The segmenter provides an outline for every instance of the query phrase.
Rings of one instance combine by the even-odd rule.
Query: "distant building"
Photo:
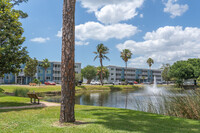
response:
[[[8,74],[4,74],[4,77],[0,77],[0,84],[29,84],[31,82],[31,78],[26,76],[25,77],[24,71],[25,65],[24,63],[21,67],[19,74],[17,74],[13,75],[12,73]],[[46,75],[46,81],[53,81],[57,83],[61,83],[61,62],[50,62],[50,66],[47,70]],[[39,65],[37,67],[37,72],[35,76],[35,78],[39,79],[40,81],[40,82],[44,83],[45,79],[45,70],[41,65],[41,63],[43,62],[39,61]],[[81,63],[75,63],[75,72],[77,73],[81,73]]]
[[[140,83],[147,82],[153,82],[154,78],[155,75],[157,81],[162,81],[162,77],[161,76],[162,70],[158,69],[154,69],[148,70],[150,69],[134,68],[128,67],[127,70],[127,77],[126,75],[127,81],[139,81]],[[107,69],[108,67],[109,73],[110,74],[108,79],[108,83],[116,82],[117,81],[123,81],[121,80],[125,79],[126,68],[125,67],[111,66],[106,66]]]

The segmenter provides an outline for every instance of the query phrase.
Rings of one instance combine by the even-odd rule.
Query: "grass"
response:
[[[150,133],[164,133],[162,132],[169,133],[173,132],[180,133],[200,133],[200,121],[172,117],[153,114],[136,111],[130,110],[112,108],[102,107],[97,107],[76,105],[75,112],[76,120],[81,121],[86,123],[86,124],[71,126],[60,127],[55,124],[59,119],[60,107],[53,107],[33,109],[17,110],[0,110],[0,129],[1,133],[5,133],[10,132],[14,133],[23,132],[34,132],[41,133],[45,132],[52,133],[58,132],[67,133],[115,133],[119,132],[120,133],[127,132]]]
[[[21,106],[30,105],[30,99],[28,98],[18,97],[12,96],[8,96],[1,93],[0,94],[0,107],[4,107],[17,106]]]
[[[34,86],[22,85],[24,86],[20,85],[1,85],[0,88],[1,88],[6,92],[12,93],[15,91],[13,90],[20,89],[27,89],[31,92],[35,91],[36,92],[56,92],[61,91],[61,87],[60,85],[52,86]],[[108,91],[112,90],[116,90],[131,89],[137,89],[141,87],[142,86],[137,85],[131,86],[133,85],[106,85],[102,86],[98,85],[87,85],[83,86],[76,86],[76,91],[83,91],[87,90],[91,91],[108,90]]]

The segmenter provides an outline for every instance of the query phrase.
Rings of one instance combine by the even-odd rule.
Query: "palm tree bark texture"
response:
[[[64,0],[63,7],[63,19],[62,38],[62,53],[61,72],[62,79],[61,90],[61,104],[60,117],[60,121],[61,123],[68,122],[75,122],[74,105],[75,107],[75,71],[74,62],[75,54],[74,56],[75,46],[75,6],[76,0]]]

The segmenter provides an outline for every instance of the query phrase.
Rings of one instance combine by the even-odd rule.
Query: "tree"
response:
[[[143,82],[144,84],[145,77],[146,76],[142,76]]]
[[[98,57],[100,59],[101,71],[100,79],[102,86],[103,84],[103,70],[102,72],[103,66],[103,62],[102,62],[104,59],[111,60],[105,55],[109,53],[109,49],[105,46],[103,45],[105,44],[100,43],[102,44],[98,44],[96,48],[98,50],[96,52],[92,52],[96,55],[94,59],[95,61]]]
[[[170,70],[170,64],[163,64],[162,68],[161,69],[163,70],[161,75],[164,80],[167,81],[167,85],[168,85],[168,81],[170,81],[170,79],[171,79],[169,74]]]
[[[194,69],[192,65],[186,61],[179,61],[175,62],[170,68],[170,70],[169,74],[171,78],[175,78],[178,82],[179,80],[179,82],[184,80],[185,79],[190,79],[194,77]]]
[[[154,60],[152,58],[148,58],[147,63],[149,66],[150,71],[151,71],[151,67],[153,63],[154,65]],[[151,77],[151,73],[150,76]],[[151,78],[151,79],[152,79],[153,78]]]
[[[76,0],[64,0],[63,5],[63,19],[62,38],[62,56],[61,69],[62,73],[61,74],[62,78],[61,91],[61,104],[60,117],[60,121],[61,123],[68,122],[75,122],[74,106],[75,104],[75,62],[74,64],[75,56],[74,54],[75,50],[75,6]]]
[[[77,87],[79,83],[79,81],[81,81],[81,76],[82,78],[81,73],[76,73],[75,76],[75,83]]]
[[[81,70],[82,75],[86,80],[87,78],[87,84],[90,84],[91,80],[95,78],[97,73],[97,71],[95,67],[93,66],[87,65],[89,66],[87,66]]]
[[[41,66],[45,69],[45,78],[44,83],[46,80],[46,74],[47,70],[50,66],[50,63],[48,59],[43,59]]]
[[[101,77],[101,70],[102,72],[102,80],[107,79],[108,79],[109,75],[109,71],[106,67],[100,68],[102,67],[97,67],[97,73],[96,74],[99,80]]]
[[[24,31],[22,27],[22,25],[19,21],[20,15],[20,13],[13,9],[13,6],[11,2],[7,0],[1,0],[0,3],[0,57],[0,76],[1,76],[6,73],[16,73],[18,72],[20,68],[20,64],[24,64],[28,59],[28,53],[26,49],[26,47],[22,47],[23,42],[25,41],[25,37],[22,36],[22,35]]]
[[[127,63],[129,59],[131,59],[132,54],[130,50],[129,49],[125,49],[121,52],[121,56],[120,57],[124,60],[126,68],[125,82],[126,81],[127,83]]]
[[[27,76],[33,78],[35,75],[37,71],[38,62],[36,58],[32,59],[33,58],[29,58],[29,59],[26,63],[26,65],[24,69],[25,76]]]

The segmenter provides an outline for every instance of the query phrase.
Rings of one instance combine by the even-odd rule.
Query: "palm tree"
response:
[[[95,61],[98,57],[100,59],[101,71],[100,79],[102,86],[103,84],[103,73],[102,68],[103,70],[103,63],[102,62],[104,59],[111,60],[105,55],[109,53],[109,49],[105,46],[103,45],[105,44],[100,43],[102,44],[98,44],[96,48],[97,48],[97,51],[96,51],[92,53],[96,54],[95,58],[94,59]]]
[[[43,59],[41,66],[45,69],[45,78],[44,83],[46,80],[46,72],[47,70],[50,66],[49,60],[47,59]]]
[[[149,66],[150,71],[151,71],[151,67],[153,63],[154,65],[154,60],[151,58],[150,57],[147,61],[147,63]],[[151,78],[151,73],[150,76]]]
[[[127,63],[130,58],[131,58],[132,54],[130,50],[129,49],[125,49],[121,52],[121,56],[120,57],[124,60],[126,68],[126,70],[125,74],[126,72],[125,76],[125,80],[127,83],[127,76],[126,78],[127,74]]]
[[[74,108],[75,102],[75,62],[74,64],[75,56],[75,52],[74,54],[75,48],[75,6],[76,0],[64,0],[63,7],[63,19],[62,38],[62,52],[61,71],[62,80],[61,87],[61,102],[60,117],[60,121],[61,123],[68,122],[75,122]]]

